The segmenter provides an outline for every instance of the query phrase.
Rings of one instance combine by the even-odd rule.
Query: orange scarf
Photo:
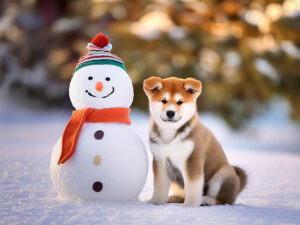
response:
[[[86,108],[88,109],[76,110],[74,111],[72,116],[65,128],[63,133],[62,140],[62,147],[61,154],[59,160],[57,164],[63,164],[74,154],[80,133],[82,127],[85,122],[96,123],[109,123],[113,122],[124,123],[130,125],[131,123],[129,116],[130,108],[112,108],[98,109]]]

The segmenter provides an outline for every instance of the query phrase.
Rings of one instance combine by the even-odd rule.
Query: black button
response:
[[[103,138],[104,134],[105,133],[101,130],[97,130],[99,131],[96,131],[94,135],[95,139],[99,140]]]
[[[94,183],[93,186],[93,190],[96,192],[100,192],[103,188],[103,186],[101,182],[98,181]]]

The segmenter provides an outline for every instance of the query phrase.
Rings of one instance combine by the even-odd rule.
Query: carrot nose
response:
[[[98,92],[102,91],[103,87],[103,83],[102,82],[98,82],[95,84],[95,88]]]

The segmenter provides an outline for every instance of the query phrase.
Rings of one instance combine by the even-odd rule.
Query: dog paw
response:
[[[200,200],[200,202],[196,201],[185,201],[183,204],[183,206],[188,207],[196,207],[200,206],[201,202]]]
[[[183,202],[183,206],[188,207],[196,207],[201,205],[199,204],[192,203],[188,202],[185,202],[184,204]]]
[[[184,197],[175,195],[172,195],[168,197],[168,201],[166,202],[171,203],[183,203],[184,201]]]
[[[147,203],[151,204],[160,205],[166,205],[167,204],[167,200],[163,199],[155,198],[151,198]]]
[[[208,196],[203,196],[202,199],[201,206],[209,206],[216,205],[217,202],[215,198]]]

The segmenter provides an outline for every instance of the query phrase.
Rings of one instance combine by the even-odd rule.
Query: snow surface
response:
[[[281,108],[274,113],[267,112],[250,124],[250,129],[237,133],[232,131],[216,116],[209,114],[199,115],[203,122],[213,131],[224,147],[230,162],[243,168],[249,173],[249,183],[234,205],[203,207],[184,207],[179,204],[173,204],[157,206],[144,203],[151,197],[153,176],[150,167],[146,184],[140,196],[141,201],[124,203],[116,202],[103,202],[71,201],[58,198],[52,184],[49,169],[49,163],[52,149],[63,130],[71,114],[71,111],[45,110],[31,110],[1,101],[0,108],[0,224],[300,224],[300,157],[299,145],[300,129],[294,126],[284,119],[285,111]],[[132,116],[133,126],[138,134],[147,144],[148,124],[149,120],[148,115],[133,110]],[[255,128],[256,132],[248,132]],[[148,154],[150,161],[152,155]]]

